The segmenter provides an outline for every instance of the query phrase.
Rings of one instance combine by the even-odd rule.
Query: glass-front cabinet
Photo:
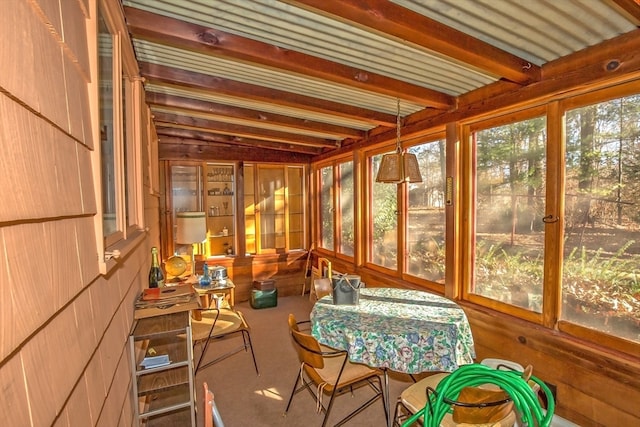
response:
[[[244,164],[244,207],[246,252],[250,254],[271,253],[279,253],[288,251],[305,249],[305,215],[304,170],[303,166],[257,164]]]
[[[204,212],[206,217],[206,239],[200,244],[192,245],[196,255],[213,256],[231,256],[241,253],[246,255],[276,253],[306,249],[306,219],[307,205],[305,185],[305,169],[303,165],[219,162],[196,162],[189,164],[185,162],[170,162],[170,198],[167,202],[173,239],[169,244],[169,253],[188,256],[191,252],[191,245],[176,244],[177,228],[176,214],[182,212]]]
[[[207,163],[206,168],[205,189],[206,187],[205,204],[207,215],[207,252],[210,256],[221,255],[234,255],[236,246],[235,241],[236,230],[235,223],[235,168],[234,164]]]

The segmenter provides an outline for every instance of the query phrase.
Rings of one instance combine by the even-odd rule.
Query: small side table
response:
[[[229,279],[227,279],[222,283],[214,281],[210,286],[202,287],[198,284],[194,284],[194,288],[200,298],[202,308],[207,308],[211,306],[212,297],[210,296],[217,294],[223,294],[225,295],[224,299],[229,308],[233,309],[235,302],[235,284]],[[194,316],[194,319],[199,320],[198,316],[202,314],[197,310],[193,312]],[[222,307],[226,306],[223,302]]]

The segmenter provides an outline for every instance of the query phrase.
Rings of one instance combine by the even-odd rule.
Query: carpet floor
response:
[[[237,304],[235,308],[243,313],[251,329],[251,336],[260,374],[256,375],[250,353],[242,352],[202,370],[196,376],[198,415],[198,426],[203,426],[202,403],[202,385],[205,381],[214,394],[216,404],[226,427],[321,426],[324,414],[316,412],[316,402],[307,391],[295,394],[289,413],[284,417],[285,408],[300,366],[289,335],[287,321],[289,313],[293,313],[299,321],[308,319],[312,304],[306,295],[279,298],[277,307],[255,310],[246,302]],[[337,397],[327,425],[332,425],[371,396],[372,390],[366,386]],[[369,427],[386,426],[382,403],[378,401],[350,421],[345,425]],[[413,383],[409,376],[390,372],[390,402],[393,409],[400,392]],[[205,360],[214,358],[242,342],[241,335],[222,341],[213,341],[207,352]],[[200,349],[196,347],[193,357],[198,357]]]

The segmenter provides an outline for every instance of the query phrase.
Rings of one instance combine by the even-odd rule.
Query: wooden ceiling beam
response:
[[[324,149],[320,148],[293,144],[278,143],[274,142],[248,138],[238,138],[228,135],[223,135],[212,133],[208,134],[186,129],[167,127],[158,127],[157,132],[160,144],[167,143],[178,143],[202,145],[210,143],[224,145],[232,150],[239,146],[242,146],[300,153],[312,155],[317,155],[322,153]]]
[[[202,159],[224,159],[228,161],[262,162],[279,163],[310,163],[312,156],[308,154],[292,152],[287,152],[251,147],[237,147],[231,151],[226,145],[206,144],[201,145],[181,144],[173,144],[167,143],[159,145],[158,154],[159,160],[185,160],[202,161]]]
[[[640,0],[607,0],[616,7],[631,20],[633,21],[636,26],[640,26]]]
[[[258,102],[263,102],[296,109],[312,111],[317,113],[357,120],[379,126],[394,127],[396,120],[395,115],[380,112],[363,108],[288,92],[203,74],[145,62],[140,62],[141,75],[149,82],[167,85],[184,89],[185,87],[205,93],[212,93],[252,100]]]
[[[442,57],[449,58],[485,72],[524,85],[539,81],[541,77],[541,68],[523,59],[420,14],[386,0],[360,0],[356,2],[336,0],[281,0],[289,4],[342,20],[366,29],[373,30],[380,34],[392,36],[436,53]]]
[[[179,127],[197,130],[201,132],[218,133],[231,135],[237,138],[249,138],[291,144],[319,147],[325,147],[334,148],[339,146],[339,141],[330,140],[291,133],[251,127],[181,115],[154,111],[153,114],[155,123],[157,127],[167,124],[172,127]]]
[[[445,110],[454,106],[455,98],[450,95],[427,88],[378,74],[362,69],[353,67],[239,36],[215,29],[162,16],[138,9],[127,7],[126,12],[128,28],[135,38],[141,38],[164,44],[205,54],[245,61],[327,81],[420,104],[426,106]]]
[[[286,127],[298,130],[332,135],[338,138],[347,138],[362,139],[365,135],[364,131],[347,127],[307,120],[263,111],[259,111],[196,99],[147,91],[146,100],[149,105],[165,107],[182,110],[186,116],[189,111],[209,114],[217,116],[244,120],[257,123],[267,123],[276,126]]]

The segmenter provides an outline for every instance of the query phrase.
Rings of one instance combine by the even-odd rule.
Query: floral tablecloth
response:
[[[423,291],[389,288],[367,288],[360,290],[359,305],[334,305],[330,295],[318,300],[311,311],[312,334],[323,344],[339,349],[347,349],[351,361],[411,374],[429,371],[453,371],[461,365],[472,363],[475,356],[474,343],[469,323],[463,310],[455,302],[440,296]]]

